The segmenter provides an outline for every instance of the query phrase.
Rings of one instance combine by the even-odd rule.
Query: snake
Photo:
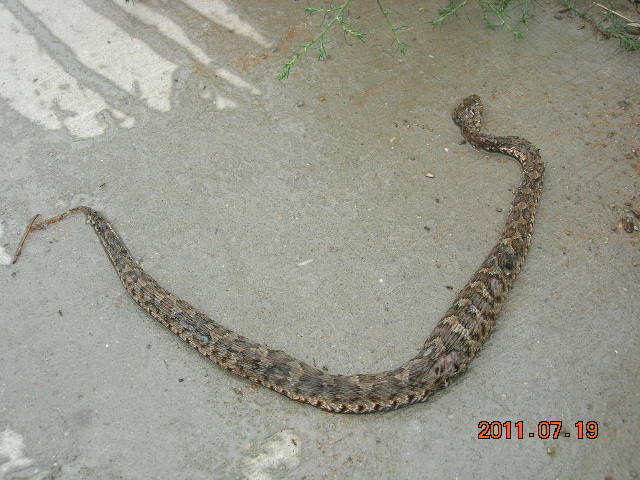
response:
[[[544,164],[538,149],[525,139],[514,136],[493,136],[482,131],[483,104],[477,95],[470,95],[453,110],[453,120],[460,129],[465,142],[479,150],[507,155],[517,160],[522,168],[522,179],[516,191],[501,235],[481,265],[457,295],[451,306],[437,323],[419,351],[402,365],[382,372],[346,375],[333,374],[304,362],[284,352],[253,341],[227,328],[161,286],[139,265],[112,226],[101,214],[89,207],[79,206],[37,224],[38,214],[29,224],[16,251],[15,262],[30,234],[75,213],[82,213],[95,232],[126,291],[139,306],[179,337],[222,368],[290,398],[329,412],[342,413],[368,413],[394,410],[424,401],[467,369],[493,328],[509,291],[522,268],[531,243],[535,215],[543,187]]]

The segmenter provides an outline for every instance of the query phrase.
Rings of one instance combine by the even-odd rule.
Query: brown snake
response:
[[[460,128],[465,139],[475,148],[508,155],[519,161],[523,171],[521,183],[515,195],[502,235],[480,267],[460,292],[417,354],[395,369],[373,374],[334,375],[305,363],[285,353],[254,342],[226,328],[163,288],[139,266],[112,227],[100,214],[88,207],[79,206],[46,221],[35,223],[37,215],[28,227],[16,252],[15,263],[29,234],[77,212],[83,213],[94,229],[126,290],[136,303],[177,335],[221,367],[298,401],[332,412],[365,413],[389,410],[424,401],[435,391],[466,370],[492,329],[507,294],[523,264],[530,245],[535,212],[542,191],[544,166],[538,151],[529,141],[516,137],[499,137],[480,133],[483,106],[478,96],[473,95],[465,99],[454,111],[453,119]]]

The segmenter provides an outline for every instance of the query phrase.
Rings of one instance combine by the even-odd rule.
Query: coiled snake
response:
[[[432,393],[466,370],[492,329],[507,294],[523,264],[530,245],[535,212],[542,191],[544,166],[537,148],[522,138],[493,136],[481,132],[482,104],[478,96],[473,95],[462,101],[453,112],[453,120],[459,126],[466,141],[478,149],[510,155],[521,163],[523,174],[501,236],[479,268],[461,291],[416,355],[395,369],[378,373],[349,375],[333,375],[303,362],[285,353],[254,342],[226,328],[163,288],[139,266],[112,227],[100,214],[88,207],[79,206],[51,219],[36,224],[37,215],[28,227],[16,252],[15,263],[26,240],[32,231],[44,228],[76,212],[83,212],[100,240],[109,259],[128,293],[138,305],[205,356],[224,368],[293,399],[331,412],[364,413],[391,410],[426,400]]]

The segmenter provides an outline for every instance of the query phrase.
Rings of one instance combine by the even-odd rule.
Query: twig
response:
[[[628,22],[632,22],[632,20],[613,10],[599,3],[595,2],[593,2],[593,4],[615,15],[628,21]]]
[[[34,216],[29,224],[26,228],[22,238],[18,246],[14,255],[13,264],[15,264],[20,256],[23,247],[26,241],[30,236],[33,231],[44,229],[49,225],[58,222],[75,213],[87,211],[87,207],[75,207],[61,214],[38,223],[35,223],[37,219],[40,215],[38,214]]]
[[[40,214],[36,214],[26,228],[24,233],[15,252],[14,257],[12,263],[15,264],[20,256],[23,247],[27,239],[33,230],[34,229],[34,225],[36,221]]]
[[[609,17],[613,23],[610,27],[604,25],[586,11],[578,10],[573,4],[573,0],[563,0],[564,5],[571,11],[575,13],[593,25],[605,38],[616,37],[628,50],[636,50],[640,49],[640,42],[630,35],[626,33],[620,24],[621,22],[610,15],[613,11],[607,8],[605,8]],[[597,5],[595,1],[593,5]]]

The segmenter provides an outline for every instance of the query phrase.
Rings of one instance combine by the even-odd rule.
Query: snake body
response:
[[[83,213],[99,238],[109,259],[126,290],[136,303],[178,336],[221,367],[293,399],[331,412],[364,413],[391,410],[424,401],[435,391],[466,370],[492,329],[506,296],[522,267],[530,245],[535,213],[542,189],[544,166],[537,148],[522,138],[493,136],[481,132],[481,118],[483,107],[479,97],[474,95],[465,99],[454,111],[453,120],[459,126],[466,141],[478,149],[505,154],[517,159],[522,167],[522,177],[501,236],[479,268],[460,292],[417,354],[395,369],[378,373],[334,375],[312,366],[283,352],[252,341],[225,327],[159,285],[134,259],[116,232],[104,217],[89,207],[77,207],[49,220],[29,226],[21,246],[31,230],[40,229],[76,212]]]

